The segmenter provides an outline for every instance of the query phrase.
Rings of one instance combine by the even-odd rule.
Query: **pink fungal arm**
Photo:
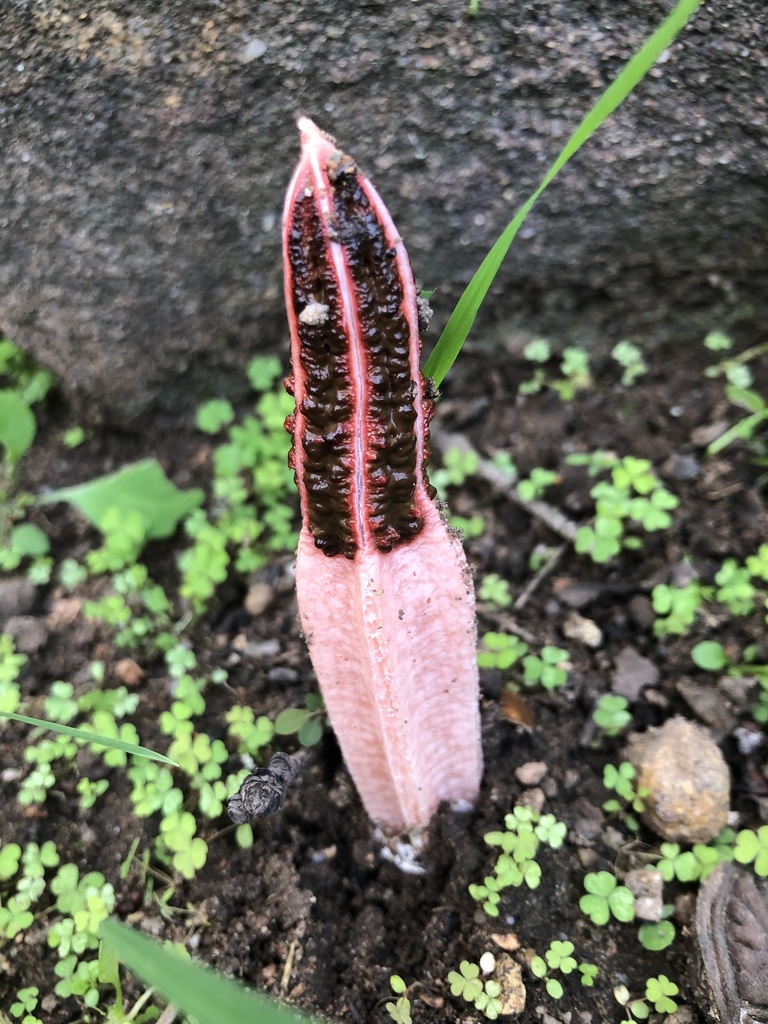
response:
[[[427,479],[429,420],[435,407],[419,369],[420,344],[415,286],[405,249],[378,194],[347,154],[305,117],[299,121],[303,150],[286,198],[283,223],[286,303],[291,337],[292,374],[286,383],[296,399],[296,412],[285,422],[293,437],[291,459],[300,496],[302,523],[296,570],[299,613],[318,680],[347,766],[370,816],[390,832],[426,824],[441,801],[463,806],[476,800],[482,771],[473,585],[461,544],[443,522]]]

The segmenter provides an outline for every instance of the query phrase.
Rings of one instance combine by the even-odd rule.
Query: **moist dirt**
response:
[[[673,903],[677,937],[670,949],[651,954],[637,942],[637,923],[594,927],[578,909],[585,871],[621,870],[658,851],[660,839],[644,826],[634,835],[603,814],[602,766],[621,761],[622,740],[601,739],[590,720],[595,701],[613,686],[617,660],[629,648],[657,669],[632,704],[634,730],[641,731],[677,713],[701,722],[702,711],[681,698],[680,683],[711,683],[715,709],[705,716],[732,770],[732,807],[742,827],[757,827],[767,791],[764,744],[747,764],[733,736],[736,725],[754,729],[748,705],[734,706],[691,661],[690,649],[699,639],[716,639],[737,653],[748,643],[765,644],[761,615],[739,620],[718,609],[700,618],[686,637],[654,638],[650,591],[673,577],[686,557],[706,583],[728,556],[742,561],[768,537],[768,504],[753,450],[740,443],[707,458],[701,438],[720,419],[732,424],[739,412],[724,400],[722,380],[707,379],[702,371],[715,357],[701,347],[656,354],[647,375],[627,389],[610,359],[593,367],[594,384],[566,403],[552,391],[520,399],[517,386],[532,375],[530,365],[512,356],[491,362],[463,356],[443,392],[436,424],[464,435],[485,455],[507,450],[523,475],[540,466],[562,472],[546,499],[574,522],[586,521],[593,509],[587,474],[564,463],[568,452],[604,449],[650,459],[666,486],[681,499],[670,529],[643,537],[643,546],[599,567],[568,544],[521,608],[480,609],[480,630],[518,631],[537,647],[554,643],[570,653],[569,681],[563,690],[525,692],[525,727],[507,719],[500,697],[512,673],[482,671],[485,778],[477,808],[461,815],[442,808],[428,830],[419,873],[407,873],[385,857],[351,783],[331,732],[326,732],[314,760],[291,790],[282,814],[255,822],[253,847],[239,850],[228,818],[200,825],[209,849],[207,864],[188,882],[153,864],[146,874],[137,859],[124,879],[119,872],[136,837],[149,850],[159,821],[134,817],[125,775],[83,751],[43,804],[24,809],[16,800],[28,729],[6,724],[0,733],[0,776],[4,781],[2,842],[54,841],[63,860],[103,873],[116,889],[119,918],[157,937],[181,941],[207,963],[270,994],[344,1024],[388,1021],[389,975],[405,978],[416,1024],[481,1021],[481,1014],[449,993],[448,972],[505,946],[521,965],[528,998],[519,1021],[610,1022],[624,1019],[612,991],[620,983],[641,996],[646,978],[663,973],[678,983],[692,1022],[707,1020],[690,998],[692,888],[667,885],[664,900]],[[259,577],[271,590],[266,610],[254,617],[243,607],[249,582],[233,577],[220,588],[212,610],[190,631],[200,670],[227,667],[228,684],[206,690],[207,711],[196,727],[214,737],[225,736],[224,714],[233,702],[272,716],[317,688],[297,620],[289,557],[279,557]],[[101,431],[71,453],[59,439],[72,414],[52,403],[24,470],[23,487],[35,492],[89,479],[140,457],[156,455],[178,486],[205,485],[210,477],[210,445],[188,426],[149,419],[136,434]],[[515,599],[534,577],[528,559],[539,544],[551,549],[563,543],[547,526],[475,476],[450,494],[453,512],[483,515],[487,530],[466,547],[479,578],[491,571],[508,580]],[[482,838],[520,801],[538,802],[568,825],[569,835],[561,850],[542,849],[540,887],[505,890],[496,920],[485,915],[466,888],[491,872],[495,857]],[[116,648],[108,632],[67,611],[54,584],[38,588],[31,613],[46,623],[47,641],[26,665],[21,686],[29,708],[58,679],[76,681],[95,657],[105,661],[108,681],[127,652]],[[0,946],[0,1009],[7,1012],[20,986],[38,985],[48,1024],[82,1020],[76,1001],[54,998],[56,953],[46,946],[46,914],[32,928]],[[553,939],[567,939],[601,972],[592,990],[570,975],[561,1001],[553,1001],[527,967],[532,950],[542,955]],[[141,698],[133,720],[144,745],[166,749],[157,718],[172,702],[163,661],[138,658],[145,675],[134,684]],[[81,558],[98,538],[73,510],[61,504],[31,514],[53,539],[56,558]],[[176,586],[178,540],[148,547],[142,559],[170,595]],[[108,771],[110,788],[91,810],[81,811],[75,787],[80,776],[99,777]],[[595,648],[563,633],[574,610],[600,628],[602,639]],[[544,762],[547,770],[536,786],[523,786],[515,772],[529,762]],[[74,596],[93,596],[98,582],[88,580]],[[127,979],[126,999],[140,995],[139,982]],[[291,738],[272,749],[293,749]],[[234,755],[224,769],[240,767]]]

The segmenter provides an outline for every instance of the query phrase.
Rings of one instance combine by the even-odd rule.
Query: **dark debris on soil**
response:
[[[747,449],[738,445],[712,460],[691,440],[697,430],[735,413],[724,401],[722,382],[705,379],[706,352],[681,350],[657,359],[649,374],[630,389],[621,388],[609,366],[597,371],[595,386],[565,404],[553,392],[522,400],[515,397],[526,370],[517,359],[487,365],[468,358],[444,392],[439,423],[467,434],[480,452],[508,451],[524,475],[535,465],[563,470],[565,453],[603,448],[650,459],[681,502],[670,531],[646,537],[642,549],[600,567],[568,550],[513,620],[540,644],[556,643],[569,649],[573,666],[567,689],[530,697],[535,726],[528,731],[505,721],[498,700],[502,679],[494,672],[483,673],[484,784],[478,806],[469,814],[438,813],[430,828],[421,874],[405,873],[385,858],[357,799],[332,736],[325,735],[316,762],[292,789],[282,815],[256,822],[254,847],[240,850],[227,820],[210,824],[208,862],[191,883],[179,880],[167,907],[146,895],[145,880],[133,869],[123,881],[118,872],[137,836],[149,848],[156,823],[132,816],[127,779],[110,770],[110,790],[85,814],[77,807],[75,770],[41,808],[24,811],[15,799],[27,730],[3,728],[0,763],[7,798],[2,817],[2,841],[55,841],[63,859],[103,873],[116,889],[120,917],[156,936],[187,940],[192,951],[220,970],[345,1024],[386,1021],[390,973],[404,976],[418,1024],[445,1024],[479,1018],[450,995],[445,976],[465,958],[476,962],[498,934],[515,934],[524,950],[544,951],[552,939],[571,938],[581,959],[598,964],[601,979],[591,991],[568,979],[564,1001],[555,1004],[525,971],[529,1003],[519,1019],[597,1022],[621,1019],[611,988],[622,982],[639,995],[646,978],[662,972],[684,984],[690,951],[684,899],[677,904],[678,938],[671,950],[653,954],[640,947],[632,924],[594,928],[577,909],[585,870],[614,869],[627,853],[604,841],[602,766],[622,756],[616,740],[594,749],[588,727],[595,700],[609,688],[617,654],[629,645],[656,665],[659,681],[633,704],[635,728],[658,724],[674,712],[694,716],[678,694],[677,682],[693,674],[690,646],[707,635],[740,648],[764,638],[748,635],[742,620],[710,618],[683,638],[654,639],[649,593],[687,556],[706,582],[726,557],[745,558],[768,537],[768,509]],[[219,592],[217,608],[194,629],[193,644],[201,668],[227,665],[229,684],[211,691],[200,728],[221,737],[228,703],[244,703],[267,715],[297,704],[316,685],[298,627],[288,558],[273,565],[274,601],[255,619],[243,611],[244,585],[233,580]],[[147,423],[141,436],[102,433],[71,454],[55,441],[65,411],[58,410],[26,462],[24,486],[34,491],[87,479],[154,453],[180,487],[206,482],[207,444],[166,422]],[[468,897],[467,886],[489,873],[494,859],[482,840],[526,794],[514,772],[527,761],[546,761],[547,773],[540,785],[546,809],[568,824],[570,838],[560,851],[544,850],[540,888],[507,890],[494,922]],[[536,545],[559,543],[545,526],[476,479],[452,503],[459,514],[483,513],[487,532],[467,547],[478,573],[498,572],[517,594],[532,576],[527,561]],[[103,632],[79,619],[57,624],[49,617],[48,641],[28,664],[22,683],[26,698],[44,695],[53,679],[76,679],[95,656],[106,660],[108,674],[122,655]],[[53,990],[55,955],[46,948],[44,922],[0,948],[0,1010],[23,984]],[[170,698],[162,661],[147,662],[135,724],[144,744],[163,746],[156,720]],[[95,538],[71,510],[59,505],[34,514],[54,540],[57,558],[82,556]],[[718,735],[733,772],[732,806],[747,824],[758,824],[761,794],[729,735]],[[569,605],[560,596],[568,586],[587,585],[580,611],[602,630],[603,642],[596,651],[562,636]],[[589,483],[582,472],[568,470],[547,498],[577,522],[590,515]],[[163,543],[144,553],[152,575],[173,592],[175,546]],[[73,1001],[46,1001],[48,1024],[65,1024],[80,1017]],[[54,589],[42,588],[32,613],[46,619],[59,602]],[[480,631],[501,627],[498,615],[481,615]],[[688,480],[675,469],[683,456],[694,469]],[[644,831],[637,842],[652,850],[659,839]],[[739,721],[750,721],[747,709],[735,709]]]

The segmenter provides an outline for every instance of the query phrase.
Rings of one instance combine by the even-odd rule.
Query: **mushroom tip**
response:
[[[305,116],[300,116],[298,120],[297,125],[302,137],[302,143],[306,144],[313,142],[329,142],[335,145],[335,141],[332,137],[317,126],[313,120]]]

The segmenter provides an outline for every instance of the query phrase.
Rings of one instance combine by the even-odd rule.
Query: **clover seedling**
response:
[[[512,597],[510,591],[509,583],[493,572],[485,575],[478,589],[477,596],[479,600],[493,607],[500,609],[509,607],[512,603]]]
[[[541,650],[540,656],[529,654],[523,658],[524,673],[523,682],[528,686],[542,685],[545,690],[551,690],[564,686],[568,681],[569,655],[567,651],[556,646],[546,645]]]
[[[611,352],[612,357],[622,366],[623,370],[621,381],[625,387],[630,387],[641,376],[647,373],[647,366],[644,360],[640,349],[629,341],[620,341]]]
[[[592,716],[595,723],[608,737],[616,736],[631,724],[632,718],[628,701],[625,697],[614,694],[603,694],[599,699]]]
[[[575,948],[573,943],[569,941],[553,940],[543,957],[537,956],[533,957],[530,964],[531,971],[535,977],[544,980],[546,989],[551,998],[558,1000],[563,997],[563,985],[557,978],[552,977],[552,972],[558,971],[564,975],[569,975],[578,969],[582,986],[587,987],[592,987],[598,971],[596,965],[584,963],[579,964],[573,955]]]
[[[726,605],[732,614],[738,616],[745,616],[750,614],[755,607],[756,589],[750,580],[752,574],[748,565],[740,566],[735,559],[727,559],[715,576],[715,582],[719,585],[715,595],[717,600]]]
[[[472,898],[481,903],[485,912],[492,917],[499,916],[500,891],[508,887],[518,887],[525,884],[532,889],[538,887],[541,877],[541,868],[535,859],[542,843],[555,850],[561,847],[566,835],[566,826],[549,814],[542,815],[531,808],[519,806],[505,817],[506,832],[496,831],[487,833],[483,839],[489,846],[501,848],[501,852],[496,863],[493,876],[487,876],[482,885],[471,884],[468,889]]]
[[[460,965],[459,972],[453,971],[449,972],[448,976],[451,992],[454,996],[460,996],[466,1001],[471,1003],[490,1020],[497,1020],[502,1005],[499,997],[501,990],[499,983],[492,980],[483,981],[480,977],[480,967],[476,964],[463,960]]]
[[[611,764],[604,765],[603,784],[606,789],[615,791],[619,799],[612,799],[604,802],[603,809],[609,814],[620,814],[628,828],[636,832],[639,826],[637,819],[629,811],[639,814],[644,811],[648,792],[645,787],[635,788],[636,768],[629,762],[622,762],[618,767]]]
[[[579,900],[579,906],[582,912],[587,915],[594,924],[599,926],[607,923],[612,915],[621,922],[630,922],[634,917],[634,897],[631,891],[618,883],[616,877],[606,871],[587,874],[584,880],[586,894]]]
[[[653,588],[651,597],[654,612],[659,616],[654,623],[654,634],[659,638],[670,634],[679,635],[685,634],[695,620],[703,601],[712,595],[712,588],[701,585],[696,579],[682,587],[660,584]]]
[[[734,860],[742,864],[752,864],[756,874],[761,877],[768,877],[768,825],[762,825],[755,831],[746,829],[739,832],[736,837],[736,842],[733,853]]]
[[[646,984],[646,998],[653,1006],[657,1013],[673,1013],[678,1009],[677,1004],[672,997],[678,995],[679,989],[677,985],[670,981],[668,977],[662,974],[657,977],[649,978]]]
[[[237,751],[241,754],[247,754],[253,757],[258,756],[261,750],[271,742],[275,732],[273,724],[267,717],[262,715],[257,718],[252,708],[241,706],[232,706],[225,715],[225,719],[228,725],[228,736],[232,737],[238,744]]]
[[[401,977],[397,975],[392,975],[389,980],[392,991],[397,997],[396,1002],[386,1002],[385,1007],[395,1024],[412,1024],[411,1009],[410,1000],[406,996],[407,986]]]
[[[432,474],[434,486],[443,494],[449,487],[462,487],[467,479],[476,474],[478,466],[477,455],[474,451],[464,451],[457,448],[450,448],[444,453],[442,467]]]
[[[21,1024],[42,1024],[39,1018],[34,1015],[34,1011],[37,1007],[39,1002],[39,988],[36,986],[28,986],[17,991],[16,996],[17,1001],[10,1006],[10,1012],[13,1017],[17,1018],[21,1018]]]
[[[520,481],[517,485],[517,492],[522,501],[531,502],[541,497],[546,489],[559,481],[559,473],[538,467],[532,469],[529,477]]]
[[[477,659],[480,668],[494,668],[503,670],[509,668],[522,658],[529,650],[528,645],[517,637],[511,634],[489,631],[483,635]]]
[[[664,881],[669,882],[675,879],[683,883],[701,881],[705,880],[718,864],[725,860],[733,860],[733,845],[725,841],[721,841],[719,836],[712,845],[696,844],[690,850],[682,851],[679,844],[669,842],[660,844],[661,857],[656,866],[660,872]]]

